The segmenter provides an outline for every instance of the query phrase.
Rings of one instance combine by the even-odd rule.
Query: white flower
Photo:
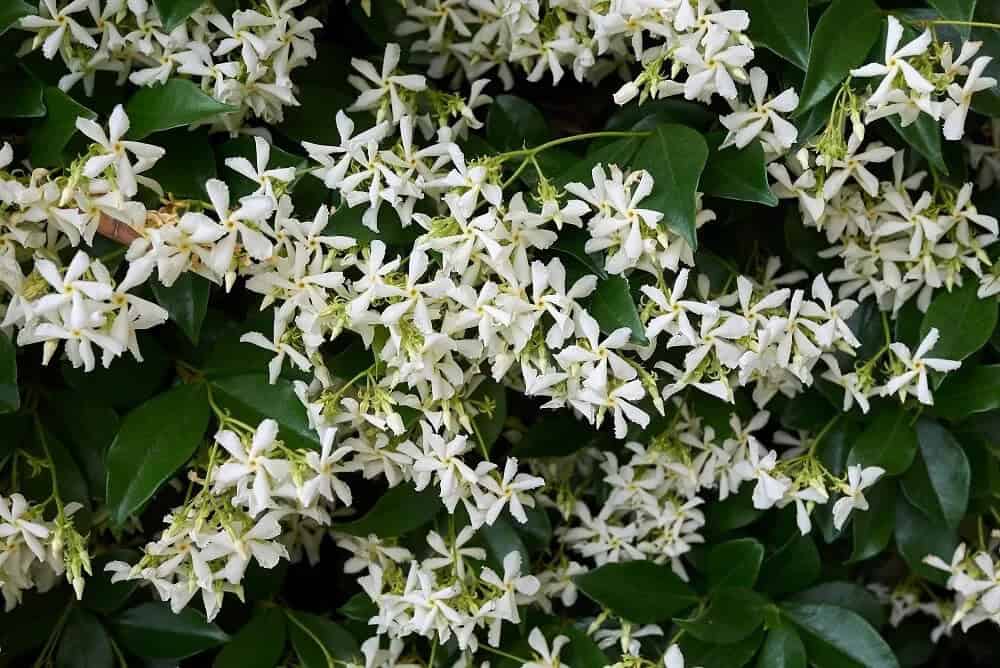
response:
[[[862,491],[873,485],[886,471],[876,466],[862,468],[861,464],[848,467],[848,487],[843,496],[835,502],[833,509],[834,526],[838,531],[842,528],[854,509],[863,510],[868,510],[869,504]]]
[[[888,31],[885,48],[885,64],[872,63],[850,71],[852,76],[863,77],[883,76],[883,79],[875,91],[868,99],[868,105],[878,107],[887,100],[890,92],[894,89],[898,73],[902,72],[906,84],[914,91],[925,94],[934,91],[934,86],[923,77],[906,59],[923,54],[931,43],[933,37],[928,29],[917,38],[899,49],[899,44],[903,35],[903,25],[891,14],[888,18]]]
[[[798,107],[798,97],[794,90],[789,88],[771,100],[766,100],[768,79],[767,74],[760,68],[754,67],[749,73],[754,105],[745,109],[738,109],[728,115],[720,117],[720,122],[730,131],[720,148],[733,145],[742,149],[763,132],[770,122],[772,132],[765,134],[765,142],[775,152],[792,147],[799,133],[793,125],[781,117],[778,113],[790,113]]]
[[[945,118],[943,133],[946,139],[953,140],[960,140],[964,134],[964,128],[967,115],[974,94],[978,92],[991,89],[997,87],[997,80],[992,77],[983,77],[982,73],[991,61],[991,57],[983,56],[976,59],[971,67],[966,80],[961,87],[956,83],[949,85],[948,92],[951,99],[946,104]]]
[[[151,168],[166,152],[163,148],[149,144],[121,139],[131,126],[122,105],[118,104],[112,112],[109,121],[109,130],[106,134],[101,126],[92,120],[82,117],[76,119],[76,128],[99,145],[103,152],[88,159],[84,166],[83,174],[90,178],[100,177],[108,167],[114,166],[114,175],[119,189],[125,197],[130,198],[137,194],[136,175]],[[129,160],[127,152],[132,153],[138,160],[134,163]]]
[[[529,633],[528,644],[534,650],[535,656],[533,661],[522,664],[522,668],[559,668],[563,665],[560,661],[559,655],[563,647],[569,643],[569,637],[562,635],[556,636],[553,640],[551,648],[540,629],[536,627]]]
[[[912,355],[904,344],[897,342],[890,345],[890,349],[897,360],[903,365],[902,372],[895,375],[881,388],[881,396],[898,395],[901,401],[908,395],[914,395],[922,404],[933,405],[933,400],[928,381],[927,368],[940,372],[952,371],[961,367],[961,362],[937,358],[929,358],[925,357],[938,341],[940,335],[937,328],[931,328]]]
[[[534,498],[525,492],[544,486],[544,480],[540,477],[518,472],[516,458],[511,457],[506,460],[502,477],[498,482],[492,475],[482,478],[482,486],[491,492],[484,496],[480,505],[486,512],[486,521],[490,526],[495,522],[503,508],[508,504],[512,516],[523,524],[529,521],[522,506],[534,507],[535,503]]]

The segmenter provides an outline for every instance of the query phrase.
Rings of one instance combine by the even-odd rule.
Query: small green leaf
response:
[[[621,276],[613,276],[598,282],[597,287],[590,297],[591,302],[590,311],[599,324],[602,332],[608,334],[622,327],[626,327],[630,330],[632,342],[644,345],[648,343],[637,308],[631,293],[628,279]]]
[[[895,502],[896,486],[894,481],[885,478],[865,492],[869,505],[869,510],[852,514],[853,547],[850,562],[864,561],[881,553],[891,541],[895,520]]]
[[[63,628],[55,661],[56,668],[105,668],[115,665],[109,636],[98,618],[85,609],[75,607],[70,613]]]
[[[944,427],[936,422],[923,418],[916,424],[921,455],[902,480],[902,488],[908,500],[925,514],[934,519],[942,521],[953,529],[957,529],[968,507],[971,474],[969,462],[962,447]]]
[[[806,651],[801,639],[795,629],[788,624],[769,630],[757,661],[757,668],[806,668]]]
[[[948,420],[958,421],[974,414],[994,410],[1000,407],[1000,364],[967,366],[948,374],[934,393],[934,412]]]
[[[710,589],[729,587],[753,587],[757,580],[764,554],[764,546],[754,538],[740,538],[712,546],[708,553],[706,563],[706,575]]]
[[[163,26],[163,30],[168,33],[186,20],[188,16],[204,4],[204,0],[154,0],[154,4],[160,16]]]
[[[162,484],[167,480],[191,457],[202,442],[209,419],[209,408],[205,388],[199,385],[179,385],[141,405],[125,417],[120,430],[107,455],[107,502],[113,521],[119,525],[148,501]]]
[[[285,610],[288,620],[288,630],[292,645],[303,668],[328,668],[338,663],[348,662],[360,656],[360,650],[354,637],[343,627],[323,617],[300,611]]]
[[[550,130],[544,116],[540,110],[525,99],[511,95],[504,94],[496,96],[488,114],[486,124],[486,140],[493,146],[502,151],[516,150],[525,147],[536,146],[545,142],[550,137]]]
[[[923,560],[926,556],[935,555],[949,562],[958,543],[957,533],[941,520],[936,520],[927,516],[909,502],[904,494],[896,494],[895,539],[898,551],[913,572],[924,579],[940,584],[944,584],[948,575],[942,571],[926,565]]]
[[[47,111],[44,102],[44,88],[41,82],[32,76],[21,66],[7,70],[0,71],[0,85],[6,93],[0,100],[0,118],[36,118],[43,117]]]
[[[853,611],[859,615],[875,628],[881,627],[885,621],[885,617],[882,605],[869,590],[862,586],[854,583],[833,581],[823,583],[793,595],[790,600],[801,603],[816,603],[833,605]]]
[[[680,619],[675,621],[681,628],[696,638],[705,642],[728,644],[740,642],[754,633],[764,623],[764,609],[767,604],[766,599],[747,588],[723,588],[712,593],[707,607],[693,619]]]
[[[937,328],[941,337],[927,356],[932,357],[960,361],[977,351],[988,342],[997,324],[998,316],[998,302],[995,298],[981,299],[977,296],[977,282],[967,278],[961,287],[956,287],[950,292],[940,291],[932,301],[921,324],[920,331],[921,340],[933,328]]]
[[[574,578],[577,585],[587,596],[626,620],[643,624],[663,621],[692,606],[699,600],[696,592],[684,582],[667,566],[647,561],[633,561],[622,563],[609,563]]]
[[[917,120],[905,127],[902,126],[897,116],[890,116],[889,121],[896,133],[925,158],[928,162],[937,172],[947,175],[949,171],[942,152],[941,129],[937,120],[926,114],[919,114]]]
[[[802,70],[806,70],[808,64],[810,33],[808,10],[809,0],[738,0],[733,7],[746,10],[752,20],[747,34],[755,43],[767,48]]]
[[[260,608],[251,619],[223,648],[213,663],[214,668],[273,668],[279,664],[285,652],[286,623],[284,612],[279,608]]]
[[[232,412],[233,416],[250,424],[255,425],[268,418],[276,420],[280,428],[278,438],[293,449],[319,449],[319,436],[309,423],[305,408],[295,393],[291,382],[279,377],[273,385],[264,373],[217,377],[211,379],[214,395],[221,406]]]
[[[707,134],[705,138],[709,148],[709,154],[700,183],[700,190],[708,195],[722,198],[763,204],[770,207],[777,207],[778,199],[771,190],[768,183],[764,152],[760,142],[754,141],[742,149],[731,146],[724,149],[719,148],[726,136],[725,132]]]
[[[172,78],[162,85],[141,88],[131,98],[126,106],[126,111],[130,121],[129,138],[140,140],[155,132],[175,128],[210,119],[220,114],[235,111],[235,107],[217,101],[205,93],[194,83],[186,79]]]
[[[368,512],[360,518],[344,524],[337,525],[337,531],[363,536],[373,534],[383,537],[401,536],[425,525],[441,510],[441,502],[436,490],[431,487],[418,492],[408,483],[402,483],[385,492]]]
[[[850,610],[827,604],[785,602],[781,607],[783,612],[798,629],[807,651],[809,662],[817,668],[842,668],[857,666],[867,668],[899,668],[898,662],[891,649],[874,628],[858,614]]]
[[[841,85],[851,70],[863,65],[868,54],[880,35],[883,21],[879,8],[870,0],[834,0],[821,17],[813,34],[805,80],[801,92],[797,115],[802,114],[825,98]]]
[[[917,432],[911,425],[912,417],[902,406],[894,404],[889,408],[878,413],[857,440],[848,458],[848,465],[860,464],[865,467],[876,466],[883,468],[887,475],[899,475],[905,472],[912,463],[917,450]]]
[[[378,613],[378,608],[368,595],[362,591],[355,594],[343,605],[337,610],[341,615],[347,618],[367,624],[369,620]]]
[[[158,280],[152,281],[151,286],[158,303],[169,312],[170,320],[176,323],[181,330],[194,345],[198,344],[201,330],[207,311],[211,284],[206,278],[187,272],[180,275],[170,287],[166,287]]]
[[[76,101],[56,87],[48,85],[44,90],[44,101],[47,112],[45,117],[30,134],[29,141],[31,147],[30,157],[34,167],[49,167],[61,165],[63,159],[63,151],[76,131],[76,121],[79,116],[91,119],[96,118],[96,114]]]
[[[173,613],[167,604],[157,602],[143,604],[125,611],[111,620],[116,638],[123,648],[140,657],[150,659],[184,659],[229,641],[229,636],[214,624],[207,622],[203,616],[192,607],[185,608],[179,613]]]
[[[7,0],[0,4],[0,35],[2,35],[22,17],[35,14],[38,9],[37,6],[33,7],[22,0]]]
[[[664,213],[665,224],[685,239],[693,250],[697,250],[696,225],[696,193],[699,188],[699,182],[708,158],[708,146],[700,133],[682,125],[668,124],[657,127],[651,136],[644,140],[633,162],[634,167],[648,170],[655,180],[653,192],[643,203],[643,207]]]
[[[3,332],[0,332],[0,413],[16,412],[20,406],[20,398],[17,377],[16,348]]]

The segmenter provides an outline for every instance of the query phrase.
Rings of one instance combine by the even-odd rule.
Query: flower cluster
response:
[[[228,17],[208,1],[177,25],[165,25],[154,3],[142,2],[71,0],[40,0],[37,14],[23,17],[18,26],[35,34],[22,46],[22,54],[38,48],[48,60],[59,56],[68,72],[59,80],[59,88],[67,92],[81,82],[88,96],[93,95],[98,72],[114,73],[122,85],[126,80],[141,87],[163,84],[172,77],[190,78],[215,99],[234,108],[212,121],[215,127],[236,133],[250,117],[273,123],[282,121],[284,106],[298,106],[290,74],[316,56],[312,32],[322,25],[313,17],[298,17],[294,12],[305,0],[270,1],[257,4],[254,9],[238,10]]]

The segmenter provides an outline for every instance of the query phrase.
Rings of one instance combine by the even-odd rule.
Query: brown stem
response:
[[[127,246],[133,241],[140,236],[132,227],[121,221],[102,213],[99,222],[97,233],[104,237]]]

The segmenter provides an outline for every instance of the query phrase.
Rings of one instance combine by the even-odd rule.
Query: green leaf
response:
[[[817,580],[821,570],[820,556],[812,537],[799,535],[796,532],[763,561],[756,589],[773,597],[779,597],[805,588]]]
[[[35,14],[38,8],[30,5],[22,0],[8,0],[0,4],[0,36],[16,22],[22,17]]]
[[[941,337],[928,355],[933,357],[960,361],[977,351],[988,342],[997,324],[998,316],[998,303],[996,299],[980,299],[977,295],[977,282],[967,278],[961,287],[956,287],[950,292],[941,292],[934,297],[925,315],[920,328],[921,340],[933,328],[938,328]]]
[[[923,513],[908,501],[905,494],[897,494],[896,503],[895,538],[897,549],[911,570],[918,576],[939,584],[944,584],[948,574],[926,565],[923,561],[926,556],[935,555],[949,562],[958,543],[957,533],[940,520],[934,520]]]
[[[209,407],[204,385],[179,385],[148,401],[127,415],[117,436],[107,453],[107,504],[114,522],[120,525],[151,498],[160,486],[172,476],[194,453],[202,442],[209,420]]]
[[[604,166],[617,165],[625,170],[632,162],[634,157],[641,147],[642,141],[640,137],[624,137],[606,143],[587,153],[585,157],[576,161],[570,168],[564,171],[552,180],[555,185],[562,186],[572,182],[593,183],[592,172],[593,168],[599,164]],[[571,230],[565,230],[560,233],[560,241],[566,233]]]
[[[345,201],[330,216],[325,234],[343,235],[353,237],[363,244],[376,239],[384,241],[387,245],[400,246],[410,246],[423,230],[414,223],[404,228],[396,212],[388,207],[381,207],[377,220],[378,232],[372,230],[362,224],[362,217],[365,207],[361,206],[354,208],[349,207]]]
[[[699,188],[699,181],[708,159],[708,146],[700,133],[682,125],[668,124],[657,127],[651,136],[644,140],[633,162],[634,167],[648,170],[655,180],[653,192],[643,203],[644,207],[664,213],[666,225],[685,239],[693,250],[697,250],[696,225],[696,193]]]
[[[878,628],[884,624],[885,618],[883,607],[871,592],[863,586],[854,583],[834,581],[823,583],[793,595],[790,600],[801,603],[816,603],[833,605],[850,610],[858,614],[874,627]]]
[[[800,115],[825,98],[841,85],[851,70],[864,64],[866,57],[880,35],[883,21],[879,8],[870,0],[834,0],[821,17],[813,33],[805,79],[800,96],[800,101],[796,115]]]
[[[82,608],[74,607],[70,613],[62,630],[55,662],[56,668],[109,668],[115,664],[110,638],[99,619],[90,612]]]
[[[594,640],[584,631],[572,625],[553,625],[546,628],[545,638],[553,638],[560,634],[567,636],[569,641],[560,656],[561,664],[572,668],[606,668],[608,664],[607,657]]]
[[[291,382],[279,377],[274,384],[270,384],[266,374],[258,373],[211,378],[211,383],[216,400],[236,418],[255,425],[268,418],[276,420],[280,426],[279,437],[286,445],[295,449],[319,449],[319,435],[310,427],[305,409],[295,393]]]
[[[44,90],[44,101],[47,112],[45,117],[30,134],[29,140],[31,161],[35,167],[49,167],[61,165],[63,159],[63,151],[76,131],[76,121],[78,117],[95,119],[97,114],[80,104],[56,87],[48,85]]]
[[[194,83],[186,79],[172,78],[162,85],[141,88],[131,97],[126,106],[126,111],[130,121],[129,138],[140,140],[155,132],[184,126],[209,119],[224,113],[235,111],[235,107],[217,101],[205,93]]]
[[[769,630],[757,661],[757,668],[806,668],[806,655],[805,648],[800,637],[793,627],[786,625]]]
[[[165,149],[167,153],[145,174],[157,181],[165,192],[179,198],[187,198],[201,200],[207,200],[206,181],[216,177],[216,162],[207,131],[203,130],[192,131],[185,127],[158,133],[154,142]]]
[[[923,418],[916,424],[921,456],[902,479],[902,488],[908,500],[925,514],[956,529],[964,516],[968,505],[971,475],[969,462],[962,447],[944,427],[936,422]]]
[[[719,148],[726,136],[726,132],[717,132],[706,135],[705,139],[709,148],[709,154],[700,183],[700,190],[708,195],[722,198],[763,204],[770,207],[776,207],[779,201],[768,185],[764,152],[760,142],[754,141],[742,149],[731,146],[724,149]]]
[[[207,313],[211,283],[206,279],[191,272],[187,272],[180,275],[170,287],[166,287],[159,280],[151,281],[151,287],[158,303],[168,311],[170,320],[176,323],[181,330],[194,345],[198,345],[201,328]]]
[[[121,646],[139,657],[150,659],[184,659],[229,641],[229,636],[216,625],[206,621],[204,617],[191,606],[175,614],[165,603],[144,603],[128,610],[110,620],[115,636]]]
[[[613,276],[598,282],[597,287],[591,296],[590,312],[600,325],[601,330],[605,335],[623,327],[630,329],[632,341],[641,345],[648,344],[637,308],[631,293],[628,279],[621,276]]]
[[[16,348],[3,332],[0,332],[0,414],[18,411],[20,404],[20,398],[17,377]]]
[[[328,668],[336,662],[347,662],[361,655],[355,638],[343,627],[325,618],[308,613],[286,609],[289,635],[293,647],[303,668]]]
[[[106,453],[118,432],[120,420],[118,415],[101,397],[67,391],[61,391],[48,396],[46,402],[45,421],[64,443],[80,466],[92,494],[103,498],[107,476],[105,464]]]
[[[428,488],[418,492],[408,483],[403,483],[386,491],[366,514],[360,518],[344,524],[337,525],[337,531],[363,536],[375,534],[381,537],[392,537],[404,535],[427,524],[438,512],[441,508],[440,498],[434,488]]]
[[[808,63],[810,34],[809,29],[808,0],[738,0],[733,7],[744,9],[752,17],[748,33],[753,42],[770,50],[802,70],[806,70]]]
[[[284,655],[286,636],[286,622],[284,613],[279,607],[260,608],[251,619],[223,648],[213,663],[214,668],[273,668],[278,665]]]
[[[0,72],[0,85],[6,93],[0,100],[0,118],[36,118],[43,117],[47,111],[44,102],[44,88],[41,82],[32,76],[22,67],[18,67]]]
[[[646,100],[641,104],[634,100],[618,110],[610,117],[605,125],[604,130],[613,131],[641,131],[654,130],[659,124],[674,123],[691,127],[700,130],[705,130],[715,122],[717,117],[703,105],[691,101],[676,99]],[[596,140],[593,145],[601,145],[603,140]]]
[[[516,150],[526,146],[531,147],[544,143],[550,137],[550,130],[542,112],[530,102],[517,96],[503,94],[496,97],[490,108],[486,123],[486,139],[489,144],[502,151]]]
[[[502,571],[503,560],[510,552],[517,552],[521,555],[522,565],[531,563],[530,556],[524,542],[515,527],[516,520],[514,520],[507,511],[496,519],[492,525],[483,525],[477,532],[477,536],[481,537],[485,543],[491,566],[496,570]]]
[[[764,622],[764,609],[768,601],[748,588],[723,588],[714,592],[709,599],[708,606],[694,618],[675,620],[678,625],[688,633],[701,641],[722,644],[737,643],[753,634]]]
[[[917,448],[917,431],[911,426],[912,416],[900,405],[894,404],[889,408],[878,413],[857,440],[848,458],[848,466],[859,464],[865,467],[876,466],[883,468],[887,475],[899,475],[905,472],[913,462]]]
[[[112,575],[103,568],[112,561],[124,561],[128,563],[135,563],[140,557],[139,553],[133,550],[121,549],[112,549],[94,558],[92,565],[93,574],[87,578],[86,586],[81,604],[87,608],[99,613],[103,616],[108,616],[120,609],[139,586],[138,580],[111,582]]]
[[[942,152],[941,129],[937,120],[926,114],[919,114],[917,120],[905,127],[902,126],[898,116],[889,116],[889,121],[896,133],[925,158],[932,167],[940,173],[947,175],[949,171]]]
[[[163,26],[163,30],[168,33],[187,19],[187,17],[204,4],[204,0],[154,0],[154,4],[160,16]]]
[[[854,611],[828,604],[786,602],[781,606],[783,612],[797,627],[807,651],[809,663],[819,668],[898,668],[898,663],[891,649],[872,626]]]
[[[378,613],[378,608],[375,604],[365,592],[362,591],[355,594],[342,606],[337,610],[340,614],[349,619],[355,620],[366,624],[374,616]]]
[[[85,373],[82,368],[74,368],[66,361],[61,366],[61,372],[68,386],[80,393],[100,397],[115,408],[120,410],[132,408],[156,394],[163,386],[172,368],[172,363],[156,337],[141,332],[138,336],[139,346],[143,356],[143,362],[139,362],[129,354],[115,359],[108,368],[100,367]]]
[[[538,421],[530,425],[521,440],[514,445],[513,453],[518,457],[560,457],[570,455],[587,446],[601,436],[590,425],[567,411],[543,412]]]
[[[489,452],[500,436],[507,417],[507,401],[506,386],[491,379],[487,379],[479,385],[470,397],[470,401],[480,405],[485,409],[474,418],[474,425],[477,437],[482,440],[482,445]]]
[[[938,10],[942,18],[968,22],[972,20],[976,9],[977,0],[928,0],[928,3],[933,7]],[[956,25],[955,27],[961,34],[967,38],[969,33],[969,26]]]
[[[741,668],[750,662],[760,646],[764,637],[764,630],[759,630],[742,641],[734,644],[720,644],[702,641],[689,635],[682,637],[679,644],[684,656],[686,665],[701,668]]]
[[[870,505],[869,510],[852,514],[853,548],[849,562],[863,561],[882,553],[891,540],[895,518],[895,500],[896,486],[894,482],[885,478],[864,493]]]
[[[706,524],[705,529],[708,535],[720,535],[728,531],[741,528],[750,525],[763,515],[763,511],[754,508],[752,501],[752,489],[746,485],[739,493],[731,495],[724,500],[708,504],[705,509]]]
[[[966,366],[955,372],[949,373],[933,395],[935,403],[933,409],[935,413],[949,420],[958,421],[974,414],[994,410],[1000,407],[1000,364]]]
[[[764,555],[764,547],[758,540],[751,538],[740,538],[712,546],[708,553],[706,563],[706,575],[710,589],[729,587],[753,587],[757,579]]]
[[[606,564],[574,578],[577,585],[587,596],[626,620],[643,624],[660,622],[697,603],[698,597],[694,590],[684,582],[667,566],[647,561],[633,561],[631,562]]]

